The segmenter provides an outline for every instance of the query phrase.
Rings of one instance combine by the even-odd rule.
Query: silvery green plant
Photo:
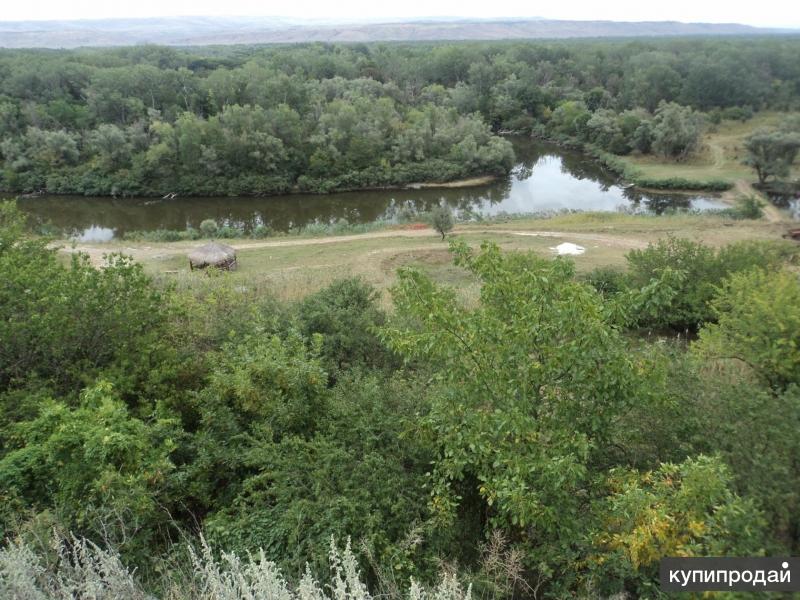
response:
[[[330,582],[323,585],[311,573],[308,567],[296,586],[290,586],[275,563],[267,559],[262,550],[242,558],[233,553],[221,552],[218,558],[202,536],[198,549],[188,547],[190,567],[185,577],[173,572],[164,586],[164,600],[374,600],[362,579],[349,540],[342,551],[331,538],[329,555],[331,574]],[[8,542],[0,551],[0,597],[4,600],[158,600],[144,591],[133,572],[124,566],[116,552],[102,548],[90,541],[72,536],[66,537],[55,534],[52,540],[55,560],[47,561],[29,545],[18,540]],[[464,590],[454,574],[445,574],[435,588],[428,590],[412,579],[407,600],[471,600],[471,587]]]

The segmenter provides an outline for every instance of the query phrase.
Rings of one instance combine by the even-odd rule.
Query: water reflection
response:
[[[364,223],[379,220],[396,220],[402,215],[424,212],[443,201],[461,213],[485,216],[502,214],[553,212],[566,210],[611,211],[625,210],[660,213],[669,208],[693,208],[702,210],[723,207],[722,203],[711,195],[695,196],[641,192],[622,187],[615,176],[582,154],[527,139],[513,139],[519,162],[509,176],[484,186],[460,189],[389,190],[350,192],[328,195],[291,195],[262,198],[178,198],[170,200],[135,198],[45,197],[21,200],[19,206],[28,213],[35,224],[50,224],[59,231],[73,232],[81,241],[105,241],[129,231],[163,229],[182,230],[188,227],[197,227],[204,219],[213,218],[220,224],[251,230],[259,225],[266,225],[279,232],[315,223],[332,223],[342,220],[352,223]]]

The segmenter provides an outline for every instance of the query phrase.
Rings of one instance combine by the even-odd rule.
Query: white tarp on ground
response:
[[[566,242],[554,247],[549,248],[559,255],[580,255],[585,252],[585,248],[581,246],[572,243]]]

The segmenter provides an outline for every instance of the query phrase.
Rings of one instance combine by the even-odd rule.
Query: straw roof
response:
[[[212,242],[197,248],[188,254],[188,258],[193,266],[198,267],[225,265],[235,260],[236,254],[234,248],[228,245]]]

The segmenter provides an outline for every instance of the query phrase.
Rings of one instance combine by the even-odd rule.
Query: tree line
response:
[[[283,47],[244,47],[177,49],[151,46],[60,52],[26,50],[0,52],[0,187],[7,191],[111,195],[176,193],[205,195],[268,194],[299,190],[318,192],[402,184],[422,180],[450,180],[469,175],[507,172],[513,164],[513,150],[496,132],[513,131],[581,139],[616,154],[639,152],[682,158],[696,148],[703,119],[742,118],[760,109],[792,110],[798,108],[800,41],[792,37],[778,38],[483,43],[306,45]]]

